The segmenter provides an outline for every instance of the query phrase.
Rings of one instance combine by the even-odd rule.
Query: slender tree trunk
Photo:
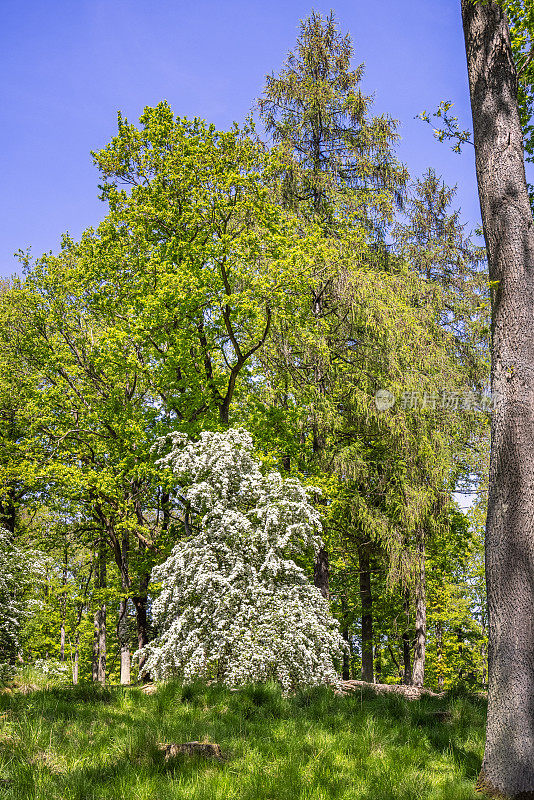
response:
[[[162,491],[160,503],[161,513],[161,527],[162,531],[167,531],[169,526],[170,520],[171,507],[170,500],[170,496],[168,491]]]
[[[346,596],[342,593],[341,600],[341,611],[342,621],[341,630],[342,636],[346,644],[346,648],[343,653],[343,657],[342,674],[343,680],[350,680],[350,643],[348,621],[348,612]]]
[[[121,557],[121,583],[124,596],[120,601],[119,610],[119,616],[117,629],[120,648],[120,681],[121,685],[126,685],[130,683],[131,677],[131,660],[129,638],[128,611],[128,599],[127,594],[130,588],[129,574],[128,569],[129,539],[128,534],[124,533],[122,538]]]
[[[463,649],[464,651],[462,640],[463,640],[461,628],[458,628],[456,634],[457,632],[458,646],[458,658],[460,666],[458,672],[458,681],[461,682],[464,676],[464,672]]]
[[[92,679],[93,683],[97,682],[98,670],[99,646],[99,607],[94,611],[93,620],[93,635],[92,658]],[[95,596],[98,592],[99,586],[98,553],[95,557],[97,563],[94,572],[94,586]]]
[[[0,499],[0,526],[12,534],[14,534],[16,525],[16,497],[14,489],[9,488]]]
[[[92,664],[92,676],[93,682],[98,682],[105,686],[106,674],[107,642],[106,627],[106,620],[107,612],[105,603],[101,602],[94,615],[93,659]],[[97,557],[97,563],[95,571],[95,589],[98,591],[107,588],[107,574],[106,551],[105,542],[101,541]]]
[[[424,680],[426,649],[427,615],[426,600],[425,544],[424,535],[424,531],[419,531],[418,557],[415,593],[416,605],[416,633],[414,659],[412,678],[412,682],[414,686],[421,687],[424,685]]]
[[[478,785],[496,796],[534,798],[534,534],[534,230],[524,168],[523,138],[517,103],[517,75],[512,55],[507,21],[500,4],[493,0],[484,3],[462,0],[462,11],[470,89],[478,186],[491,281],[495,282],[492,294],[492,390],[494,397],[486,538],[486,569],[489,623],[489,666],[488,711],[485,752]]]
[[[74,659],[72,667],[72,679],[73,685],[77,685],[79,680],[79,632],[77,629],[75,636],[75,640]]]
[[[439,688],[442,689],[444,684],[443,663],[443,627],[441,622],[438,622],[436,626],[437,657],[437,662],[438,684]]]
[[[379,642],[375,647],[375,675],[377,683],[381,683],[382,675],[382,665],[381,661],[382,657],[382,650]]]
[[[410,620],[410,600],[409,591],[405,590],[404,600],[405,620],[405,628],[402,635],[404,672],[403,681],[403,685],[411,685],[412,680],[411,657],[411,639],[409,630]]]
[[[403,653],[403,663],[404,667],[403,682],[404,685],[411,685],[412,680],[411,657],[411,646],[409,633],[405,630],[402,635]]]
[[[138,650],[142,650],[148,643],[149,637],[147,613],[148,593],[148,588],[150,577],[150,572],[146,572],[140,575],[137,594],[132,599],[136,614],[136,625],[138,646]],[[138,674],[143,680],[147,680],[149,676],[144,673],[144,666],[146,662],[146,655],[142,654],[139,658],[138,665]],[[140,500],[136,500],[136,513],[140,527],[144,526],[144,519]],[[139,545],[141,552],[146,550],[145,545],[141,543]],[[168,496],[166,499],[167,510],[168,512]],[[164,524],[169,521],[164,517]]]
[[[344,628],[342,630],[342,636],[346,644],[347,649],[343,653],[343,657],[342,674],[343,680],[350,680],[350,664],[349,639],[349,633],[348,629]]]
[[[65,622],[63,617],[61,621],[60,634],[60,661],[63,662],[65,661],[65,647],[66,639]]]
[[[121,685],[129,685],[131,678],[131,662],[129,640],[128,611],[128,601],[126,597],[120,600],[119,609],[118,635],[120,646],[120,681]]]
[[[329,563],[328,552],[324,546],[317,552],[314,564],[314,585],[319,588],[323,597],[328,601],[330,597],[329,588]]]
[[[396,657],[392,647],[390,643],[388,641],[388,649],[392,659],[397,669],[398,677],[399,675],[399,680],[403,680],[403,676],[404,674]]]
[[[136,613],[136,620],[138,647],[140,651],[149,641],[148,629],[147,608],[147,593],[150,575],[147,573],[140,578],[140,593],[132,598]],[[139,675],[143,677],[146,681],[149,677],[144,674],[144,667],[146,660],[146,656],[142,654],[139,658]]]
[[[94,621],[92,657],[92,680],[94,684],[98,681],[98,671],[99,649],[99,609],[94,614],[93,623]]]
[[[62,573],[62,582],[61,580],[62,591],[60,603],[60,615],[61,619],[60,630],[60,661],[65,662],[66,625],[66,593],[68,564],[68,552],[67,547],[65,547],[64,554],[64,561]]]
[[[362,680],[372,683],[374,682],[373,643],[373,618],[372,613],[373,609],[372,605],[373,601],[371,588],[370,547],[369,543],[359,544],[358,550],[359,564],[359,580],[360,598],[362,610],[361,632],[362,640]]]
[[[66,637],[65,624],[63,618],[61,622],[60,633],[60,662],[65,662],[65,649]]]
[[[101,513],[100,518],[105,526],[113,551],[115,561],[119,570],[121,581],[122,597],[120,601],[117,626],[117,634],[120,650],[120,684],[125,685],[130,684],[131,668],[128,610],[128,599],[131,587],[129,572],[129,535],[127,530],[123,530],[121,540],[117,537],[112,520],[108,519]]]
[[[103,687],[106,681],[107,647],[106,604],[101,607],[100,613],[99,626],[99,653],[97,675],[97,680]]]

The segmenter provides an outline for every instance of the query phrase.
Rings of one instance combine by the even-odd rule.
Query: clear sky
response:
[[[460,157],[433,139],[430,127],[413,118],[422,110],[434,110],[442,99],[452,100],[462,127],[471,127],[459,0],[340,0],[334,4],[298,0],[99,0],[1,0],[0,46],[3,86],[0,107],[0,151],[3,159],[0,219],[0,275],[8,276],[19,268],[12,254],[31,245],[34,255],[57,249],[62,231],[68,231],[75,237],[105,216],[105,207],[97,198],[98,177],[89,152],[104,146],[116,131],[116,115],[119,108],[130,121],[136,121],[145,106],[167,99],[177,115],[202,117],[223,129],[234,120],[242,121],[262,89],[265,75],[280,68],[297,35],[299,20],[314,8],[322,13],[335,10],[342,31],[350,31],[355,44],[355,61],[367,64],[363,89],[375,97],[374,112],[387,113],[401,121],[398,153],[414,177],[433,165],[449,184],[458,184],[457,204],[470,228],[478,224],[479,216],[472,146]]]

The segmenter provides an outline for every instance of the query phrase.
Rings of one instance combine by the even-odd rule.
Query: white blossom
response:
[[[34,663],[34,668],[39,672],[48,677],[66,679],[70,676],[71,668],[70,664],[66,662],[62,662],[55,659],[37,659]]]
[[[184,509],[188,507],[195,522],[189,539],[176,545],[167,561],[153,569],[152,578],[163,587],[151,610],[160,635],[145,648],[145,668],[157,681],[177,674],[187,681],[197,677],[217,679],[233,687],[253,681],[277,680],[287,692],[296,686],[339,682],[334,662],[341,657],[344,645],[337,621],[331,616],[328,604],[294,559],[320,549],[321,518],[308,499],[310,491],[294,478],[283,479],[277,471],[264,476],[252,454],[253,444],[250,434],[240,428],[221,433],[203,433],[196,443],[179,433],[172,436],[172,451],[159,463],[172,469],[181,484]]]
[[[3,678],[8,674],[18,655],[19,645],[19,635],[23,621],[28,615],[31,609],[28,603],[27,593],[35,572],[38,568],[35,555],[22,550],[14,544],[12,535],[0,527],[0,667]]]

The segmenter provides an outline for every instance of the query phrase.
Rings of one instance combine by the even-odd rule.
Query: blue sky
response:
[[[478,224],[479,214],[472,147],[459,157],[433,139],[431,129],[413,117],[424,109],[435,109],[442,98],[452,101],[463,128],[471,125],[459,0],[342,0],[333,4],[295,0],[187,0],[16,0],[2,0],[0,43],[3,83],[0,132],[3,188],[0,200],[0,275],[8,276],[19,268],[12,253],[31,246],[34,255],[57,249],[61,233],[67,230],[75,237],[105,216],[105,207],[97,198],[98,177],[89,152],[104,146],[116,130],[116,114],[119,109],[133,122],[146,106],[167,99],[177,115],[202,117],[223,129],[234,120],[242,121],[262,88],[266,73],[278,70],[295,42],[299,20],[314,8],[324,13],[334,8],[342,31],[350,31],[355,44],[355,62],[366,62],[364,89],[375,97],[374,113],[387,113],[401,121],[398,152],[414,177],[433,165],[449,184],[458,184],[457,204],[470,228]]]

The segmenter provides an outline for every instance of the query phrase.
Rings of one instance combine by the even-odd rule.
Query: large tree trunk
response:
[[[362,680],[372,683],[374,682],[373,643],[373,619],[372,612],[373,608],[372,603],[370,559],[370,545],[366,543],[358,546],[359,568],[359,578],[360,598],[362,610],[361,632],[362,638]]]
[[[486,538],[486,568],[489,623],[489,675],[486,747],[478,785],[501,797],[534,797],[534,391],[534,229],[525,176],[522,134],[517,103],[517,80],[505,14],[495,0],[483,3],[461,0],[473,119],[477,177],[491,281],[495,281],[492,306],[492,390],[494,397]]]
[[[412,684],[418,687],[422,687],[424,683],[426,648],[427,614],[426,603],[426,583],[425,560],[425,548],[424,533],[420,530],[418,545],[418,558],[415,591],[416,607],[416,634],[414,658],[412,678]]]

